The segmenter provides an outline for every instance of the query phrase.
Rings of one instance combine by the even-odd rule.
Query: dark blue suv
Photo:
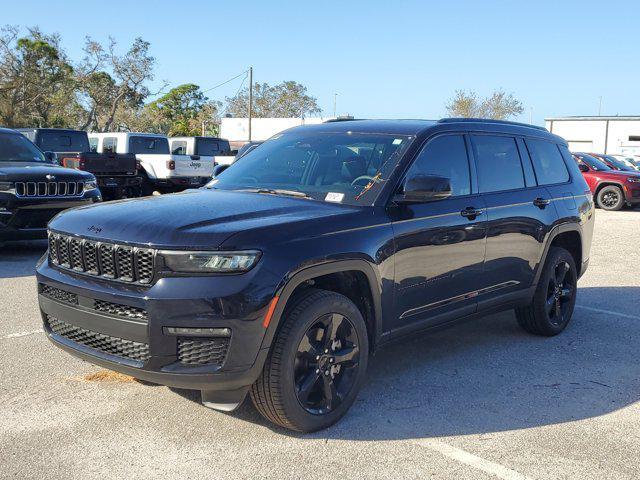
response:
[[[59,215],[49,225],[49,251],[38,264],[39,300],[46,332],[55,344],[87,361],[156,383],[202,391],[203,404],[222,410],[234,410],[249,393],[257,409],[268,419],[291,430],[312,431],[332,425],[349,409],[362,385],[370,355],[385,343],[460,320],[514,307],[521,327],[535,335],[557,335],[568,325],[575,304],[577,281],[587,267],[594,222],[593,198],[563,139],[535,126],[488,120],[447,119],[439,121],[345,121],[298,127],[277,135],[246,155],[199,190],[81,208]]]

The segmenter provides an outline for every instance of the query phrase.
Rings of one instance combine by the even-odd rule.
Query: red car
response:
[[[613,169],[608,164],[592,155],[584,153],[573,153],[573,156],[577,163],[594,196],[597,206],[606,210],[619,210],[625,205],[633,205],[640,204],[640,172],[631,172]]]

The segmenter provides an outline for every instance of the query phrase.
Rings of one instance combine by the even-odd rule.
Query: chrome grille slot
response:
[[[101,277],[127,283],[149,284],[153,281],[154,275],[155,250],[101,242],[49,232],[49,258],[50,264],[84,274]]]
[[[39,182],[16,182],[15,185],[16,197],[47,197],[70,196],[80,196],[83,194],[84,186],[84,182],[50,182],[43,181]]]

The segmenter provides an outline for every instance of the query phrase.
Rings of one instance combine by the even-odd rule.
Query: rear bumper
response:
[[[159,187],[178,188],[198,188],[203,186],[211,180],[211,177],[173,177],[165,179],[158,179],[154,181],[154,185]]]
[[[98,182],[98,186],[102,189],[111,188],[136,187],[142,185],[142,178],[138,176],[96,176]]]

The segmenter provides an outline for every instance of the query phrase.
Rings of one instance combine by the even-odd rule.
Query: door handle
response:
[[[478,216],[482,214],[482,210],[481,209],[477,209],[473,207],[468,207],[463,210],[460,213],[462,216],[468,218],[469,220],[473,220],[474,219]]]
[[[533,201],[533,204],[541,209],[543,209],[551,203],[551,201],[550,199],[546,199],[539,197]]]

